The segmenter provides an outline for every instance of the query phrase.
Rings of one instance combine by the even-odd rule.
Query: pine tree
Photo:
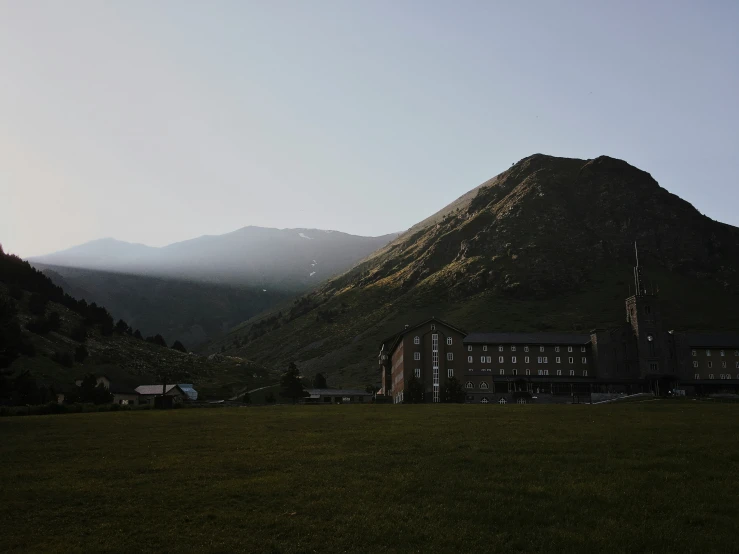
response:
[[[308,396],[308,394],[305,390],[301,381],[299,370],[293,361],[289,365],[288,369],[282,376],[280,384],[281,388],[280,394],[284,397],[292,399],[294,404],[301,398]]]

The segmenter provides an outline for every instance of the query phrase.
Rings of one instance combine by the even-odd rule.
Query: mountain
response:
[[[241,358],[214,355],[208,358],[166,347],[161,337],[152,336],[145,340],[122,322],[116,324],[108,311],[103,307],[74,299],[52,283],[50,279],[16,256],[5,254],[0,247],[0,405],[8,400],[9,385],[16,383],[29,403],[49,402],[48,394],[39,396],[35,382],[43,387],[52,386],[58,391],[73,387],[74,381],[88,373],[107,376],[117,385],[130,387],[161,382],[162,376],[194,384],[203,398],[231,396],[242,390],[273,382],[277,378],[262,366]],[[23,376],[25,372],[31,373],[32,382]]]
[[[192,280],[223,284],[242,285],[285,291],[303,291],[330,277],[346,270],[397,236],[365,237],[338,232],[313,229],[275,229],[249,226],[224,235],[201,237],[160,247],[152,247],[110,239],[96,240],[58,252],[28,259],[32,264],[89,269],[108,272]]]
[[[620,324],[624,317],[624,300],[630,293],[635,241],[651,287],[660,291],[664,320],[675,329],[713,330],[739,328],[739,229],[707,218],[688,203],[661,187],[649,174],[623,161],[604,156],[589,160],[559,158],[537,154],[524,159],[415,226],[356,266],[294,302],[291,310],[245,322],[224,339],[208,346],[278,366],[292,359],[309,375],[321,370],[333,384],[352,385],[378,382],[376,355],[380,341],[410,323],[434,315],[468,330],[537,330],[582,331]]]
[[[228,330],[237,324],[277,305],[286,299],[291,298],[293,294],[277,290],[266,290],[262,288],[127,274],[34,263],[35,267],[73,297],[104,305],[116,319],[124,319],[132,328],[140,330],[145,336],[159,333],[169,340],[179,340],[193,349]]]

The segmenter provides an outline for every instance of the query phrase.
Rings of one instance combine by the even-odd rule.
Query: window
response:
[[[436,328],[435,324],[431,324],[431,330],[434,331],[436,330]]]
[[[483,347],[483,351],[487,351],[487,345],[484,345]]]
[[[548,370],[544,369],[546,370],[543,370],[545,376],[548,376],[549,375]]]
[[[448,374],[448,378],[450,378],[454,377],[454,369],[450,368],[448,368],[447,372]]]
[[[587,370],[583,370],[583,376],[586,377],[588,376],[588,372]]]
[[[736,356],[734,357],[739,357],[739,350],[735,350],[734,355]]]
[[[713,379],[714,377],[714,375],[713,374],[709,374],[709,379]]]
[[[539,369],[538,371],[538,375],[541,375],[539,376],[543,375],[543,370]]]
[[[416,345],[420,344],[420,338],[419,336],[415,336],[414,339],[414,344]]]
[[[530,369],[526,369],[525,372],[526,375],[530,375]]]
[[[725,377],[725,375],[724,374],[720,374],[720,379],[724,379]]]
[[[490,364],[491,362],[492,364],[492,358],[491,356],[487,356],[486,359],[486,363]]]
[[[711,350],[706,350],[706,356],[710,357],[711,355]]]
[[[727,362],[723,361],[722,363],[721,361],[722,367],[723,368],[727,368]]]
[[[546,364],[548,363],[548,357],[543,357],[543,363]]]
[[[481,399],[481,403],[484,404],[488,404],[489,402],[488,398],[484,397]]]
[[[481,363],[485,363],[486,356],[485,358],[485,356],[481,356],[480,361]]]
[[[562,370],[557,370],[557,376],[561,376],[562,372]]]
[[[483,381],[483,382],[480,383],[480,389],[487,390],[489,387],[487,383]]]
[[[723,357],[725,357],[725,351],[723,350],[720,351],[720,356]]]
[[[697,352],[696,350],[692,350],[692,356],[695,357],[697,356]]]
[[[414,374],[416,378],[420,378],[421,376],[421,370],[420,368],[416,368],[414,371]]]
[[[694,374],[694,378],[695,380],[699,380],[700,379],[700,375],[698,374]]]
[[[501,352],[505,351],[504,350],[504,348],[502,345],[498,347],[498,351]]]
[[[472,351],[472,346],[470,345],[467,346],[467,351],[470,352]]]
[[[500,375],[504,375],[505,374],[505,370],[504,369],[500,369]]]
[[[468,356],[467,360],[469,364],[470,363],[473,363],[473,358],[472,356]]]
[[[518,375],[517,370],[518,369],[512,369],[512,374],[513,376],[517,376]]]
[[[446,357],[448,361],[453,361],[453,354],[452,352],[448,352]]]
[[[511,346],[511,351],[514,352],[515,352],[517,347],[514,345]]]
[[[739,362],[736,363],[736,368],[739,369]]]
[[[560,347],[558,346],[555,347],[555,352],[560,352]]]
[[[526,404],[527,402],[528,401],[524,398],[518,398],[517,401],[518,404]]]
[[[537,363],[541,363],[539,364],[543,363],[543,357],[538,357],[537,361],[539,362]]]
[[[513,356],[511,360],[513,364],[517,363],[517,360],[516,356]]]
[[[708,367],[708,368],[712,368],[712,363],[710,360],[708,363],[707,361]]]
[[[653,372],[658,372],[659,370],[659,364],[656,362],[650,362],[650,371]]]
[[[559,363],[557,364],[561,363],[561,359],[560,357],[556,357],[555,359],[556,363]]]
[[[587,364],[587,357],[582,357],[582,362],[583,364]]]
[[[540,346],[539,349],[540,347],[540,352],[544,352],[544,346]]]
[[[524,349],[525,352],[529,352],[529,346],[525,346]]]
[[[527,365],[530,361],[530,357],[528,356],[527,356],[523,359],[525,359],[525,363],[527,363]]]
[[[448,345],[452,345],[453,343],[452,337],[447,337],[446,340],[446,344]]]
[[[421,359],[421,355],[420,352],[414,352],[414,360],[417,361]]]
[[[504,363],[504,358],[505,357],[501,356],[499,358],[499,363]]]
[[[574,370],[570,370],[569,374],[570,376],[574,376]]]
[[[568,360],[569,360],[569,364],[574,364],[574,357],[569,357]]]
[[[693,366],[694,368],[698,368],[698,361],[693,361]]]
[[[568,352],[573,352],[573,347],[571,346],[568,347]]]
[[[584,346],[581,347],[581,351],[582,353],[586,352],[586,347]]]
[[[471,382],[467,382],[465,386],[468,389],[473,389],[474,387],[473,383]]]
[[[497,402],[502,405],[507,403],[507,400],[504,398],[502,398]]]

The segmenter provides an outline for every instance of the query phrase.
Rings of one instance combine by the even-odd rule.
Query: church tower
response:
[[[663,330],[661,315],[659,309],[657,294],[647,287],[639,262],[637,247],[635,243],[636,264],[634,268],[635,294],[626,300],[626,310],[627,320],[630,324],[637,342],[638,355],[639,377],[643,379],[657,378],[661,375],[670,373],[668,362],[669,347],[666,334]]]

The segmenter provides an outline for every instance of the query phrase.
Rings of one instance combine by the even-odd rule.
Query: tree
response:
[[[80,324],[73,328],[69,336],[74,340],[81,343],[85,342],[87,338],[87,329],[84,324]]]
[[[291,398],[295,404],[300,398],[308,396],[301,381],[300,374],[298,369],[294,362],[290,362],[288,369],[282,376],[280,383],[281,389],[280,393],[282,397]]]
[[[58,331],[61,326],[61,319],[59,313],[55,311],[53,311],[48,314],[47,319],[47,326],[50,331]]]
[[[378,389],[374,386],[370,384],[367,384],[365,388],[365,391],[370,394],[374,394],[376,393]]]
[[[4,298],[0,298],[0,368],[8,367],[21,352],[22,348],[22,332],[17,317],[17,309],[15,303],[10,300]]]
[[[129,328],[128,324],[124,321],[125,320],[119,319],[115,326],[116,333],[117,332],[121,334],[122,334],[126,333],[129,329]]]
[[[38,293],[32,293],[29,299],[29,309],[32,314],[39,316],[43,316],[46,310],[47,300],[45,297]]]
[[[419,380],[414,376],[412,376],[407,383],[405,388],[404,403],[423,403],[423,387]]]
[[[449,377],[446,382],[443,389],[443,402],[450,403],[463,403],[465,394],[460,382],[454,377]]]
[[[137,330],[133,333],[134,338],[138,339],[139,340],[143,340],[143,337],[139,329],[135,329]]]
[[[251,404],[251,400],[250,395],[248,392],[249,391],[245,391],[242,397],[242,402],[245,404]]]
[[[102,383],[98,385],[95,375],[91,374],[87,374],[83,379],[81,385],[75,392],[70,395],[71,400],[85,403],[104,404],[113,402],[113,396],[107,388]]]
[[[171,348],[178,351],[185,353],[187,353],[187,350],[185,346],[178,340],[176,340],[172,346]]]
[[[78,363],[82,363],[89,355],[87,350],[84,344],[80,344],[75,350],[74,361]]]
[[[312,384],[313,388],[320,389],[327,389],[328,387],[326,379],[322,373],[318,373],[314,376]]]
[[[150,336],[145,339],[147,343],[148,342],[160,346],[167,348],[167,344],[164,338],[159,334],[158,334],[154,336]]]

